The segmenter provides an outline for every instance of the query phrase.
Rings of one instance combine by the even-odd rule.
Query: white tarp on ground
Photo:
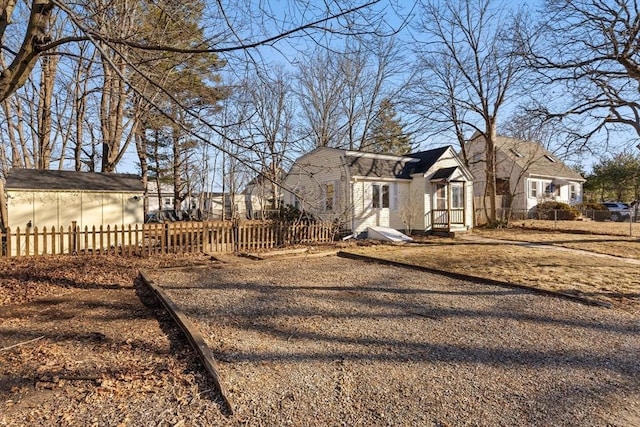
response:
[[[370,239],[386,241],[397,242],[402,242],[413,241],[410,237],[392,228],[379,226],[373,227],[367,227],[367,237]]]

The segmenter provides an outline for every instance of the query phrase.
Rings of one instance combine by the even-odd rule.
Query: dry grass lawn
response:
[[[550,230],[555,231],[565,231],[586,234],[593,234],[612,235],[632,237],[640,238],[640,222],[629,223],[629,222],[592,221],[587,219],[582,221],[564,221],[542,220],[528,220],[513,221],[509,224],[515,228],[525,228],[546,231]]]
[[[530,286],[542,289],[572,294],[605,302],[634,311],[640,310],[640,280],[638,274],[640,263],[580,252],[564,250],[560,246],[619,256],[623,255],[640,260],[640,244],[637,240],[622,237],[581,235],[562,233],[504,229],[506,230],[476,230],[468,241],[464,238],[448,239],[429,239],[421,244],[359,246],[348,250],[351,252],[458,273]],[[525,246],[520,244],[479,239],[475,236],[486,238],[539,242],[546,245]]]
[[[503,229],[475,229],[472,234],[495,239],[525,241],[526,242],[549,244],[555,246],[582,250],[624,258],[631,258],[640,260],[640,239],[635,237],[599,234],[588,234],[565,232],[562,230],[549,230],[545,231],[514,227]]]

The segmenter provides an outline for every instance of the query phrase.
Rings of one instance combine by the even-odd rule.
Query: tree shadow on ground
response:
[[[216,388],[214,382],[209,376],[183,332],[161,302],[145,283],[139,275],[134,282],[135,292],[141,302],[153,315],[158,321],[160,328],[169,340],[170,344],[170,352],[177,355],[182,360],[186,361],[186,368],[184,373],[188,375],[192,373],[199,391],[199,396],[208,396],[212,401],[216,403],[221,413],[227,416],[231,415],[222,396]]]

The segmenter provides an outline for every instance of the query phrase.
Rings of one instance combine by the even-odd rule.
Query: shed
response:
[[[143,203],[144,189],[141,177],[134,174],[100,173],[53,170],[21,169],[15,168],[9,171],[6,180],[5,189],[7,200],[7,226],[14,230],[19,227],[23,230],[27,227],[68,227],[74,220],[80,228],[96,226],[142,224],[144,220],[144,208]]]

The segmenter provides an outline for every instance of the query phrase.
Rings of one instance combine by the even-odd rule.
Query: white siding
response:
[[[460,181],[464,182],[465,194],[465,220],[465,228],[472,228],[474,222],[473,201],[474,187],[473,185],[474,181],[469,181],[462,170],[466,170],[460,158],[454,153],[451,148],[424,174],[423,181],[425,186],[423,220],[423,230],[427,231],[432,229],[431,219],[432,217],[432,211],[435,205],[435,197],[436,185],[429,180],[439,169],[454,167],[459,167],[450,178],[451,181]]]
[[[353,181],[354,217],[353,232],[358,233],[366,231],[367,227],[376,226],[383,226],[401,230],[406,228],[403,218],[403,203],[410,190],[410,182],[407,180],[387,180],[383,181],[372,179],[359,179]],[[374,184],[389,186],[389,207],[384,207],[374,208],[372,201]]]
[[[33,228],[37,226],[41,231],[43,227],[69,227],[74,220],[80,228],[104,225],[114,225],[143,224],[143,202],[141,194],[109,192],[74,192],[52,191],[8,191],[8,226],[14,231],[18,226],[23,231],[29,222]]]
[[[283,183],[284,189],[284,205],[295,205],[296,198],[300,198],[304,209],[323,220],[330,221],[337,219],[349,227],[351,207],[349,186],[347,185],[348,179],[348,173],[342,159],[344,151],[327,148],[316,150],[303,156],[296,161],[287,175]],[[326,184],[333,184],[335,195],[333,209],[328,212],[325,208],[326,195],[324,190]]]

